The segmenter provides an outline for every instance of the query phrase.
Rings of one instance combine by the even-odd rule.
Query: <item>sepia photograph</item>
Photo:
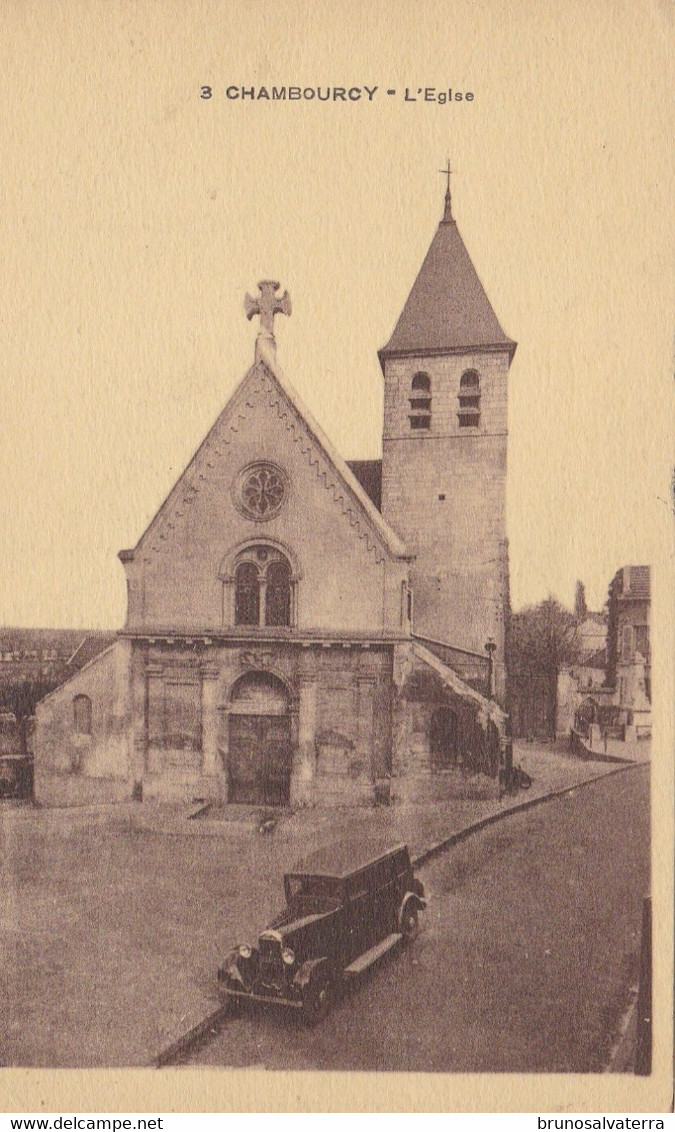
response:
[[[91,1111],[664,1111],[672,1094],[673,701],[672,105],[667,87],[674,15],[666,3],[485,6],[428,3],[232,4],[28,3],[3,6],[2,131],[3,548],[0,593],[0,1079],[9,1109]]]

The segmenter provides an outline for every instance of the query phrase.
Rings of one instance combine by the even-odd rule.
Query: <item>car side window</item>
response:
[[[349,879],[348,888],[348,892],[350,900],[355,900],[366,896],[371,889],[367,872],[362,871],[355,874]]]
[[[397,879],[402,883],[409,875],[411,870],[407,853],[403,850],[397,854],[395,860],[395,874]]]
[[[381,862],[374,866],[372,879],[374,888],[380,889],[385,887],[392,882],[394,874],[393,869],[393,863],[391,857]]]

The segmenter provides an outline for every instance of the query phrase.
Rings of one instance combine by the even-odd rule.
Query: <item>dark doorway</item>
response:
[[[286,805],[289,800],[292,757],[290,723],[288,716],[240,715],[231,715],[229,726],[229,802],[270,805]]]
[[[442,707],[435,710],[431,716],[429,737],[430,745],[430,752],[435,765],[440,768],[456,765],[458,754],[458,722],[456,713],[451,709],[446,707]]]

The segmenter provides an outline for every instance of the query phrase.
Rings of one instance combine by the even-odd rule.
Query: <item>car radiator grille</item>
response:
[[[283,985],[284,973],[284,967],[281,955],[281,945],[275,941],[260,941],[259,962],[259,980],[266,986],[280,991]]]

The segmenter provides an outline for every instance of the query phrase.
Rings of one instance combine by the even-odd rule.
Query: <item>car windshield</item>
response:
[[[337,905],[342,901],[344,883],[338,878],[309,875],[289,875],[285,878],[287,902],[295,907],[301,907],[309,911],[321,910],[317,905],[324,907]]]

